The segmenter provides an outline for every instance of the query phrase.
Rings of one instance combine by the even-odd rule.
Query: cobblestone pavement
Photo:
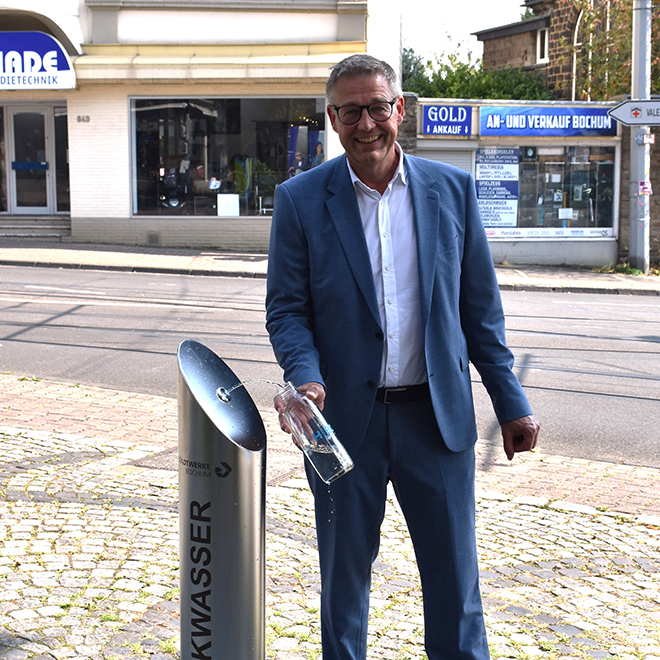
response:
[[[0,379],[0,660],[86,658],[170,660],[178,655],[178,546],[175,400],[27,379],[5,374]],[[506,462],[498,448],[480,442],[478,452],[478,540],[488,632],[493,658],[568,660],[611,657],[623,660],[660,660],[660,470],[562,458],[537,452]],[[262,413],[269,436],[267,504],[267,653],[275,660],[305,660],[319,657],[318,585],[311,496],[302,477],[300,455],[278,429],[273,412]],[[372,588],[369,659],[424,659],[420,590],[412,548],[399,508],[390,498]]]

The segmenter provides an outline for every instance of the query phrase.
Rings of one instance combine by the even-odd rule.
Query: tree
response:
[[[403,48],[402,55],[402,84],[406,91],[413,91],[407,89],[404,85],[422,85],[425,74],[425,65],[421,56],[417,55],[412,48]]]
[[[423,97],[434,98],[544,100],[554,99],[538,73],[523,71],[519,69],[507,69],[495,71],[484,71],[481,60],[473,61],[470,52],[466,61],[461,61],[457,55],[453,54],[436,57],[435,63],[429,61],[424,65],[422,58],[415,53],[413,49],[406,48],[403,52],[402,83],[404,91],[414,92]]]
[[[575,100],[607,100],[615,96],[630,93],[631,85],[632,27],[632,0],[561,0],[564,5],[571,5],[575,8],[576,24],[574,43],[568,44],[571,58],[575,73]],[[660,92],[660,6],[654,5],[652,9],[652,51],[651,60],[652,76],[651,85],[653,91]]]

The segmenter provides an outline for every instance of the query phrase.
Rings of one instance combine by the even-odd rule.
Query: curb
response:
[[[581,286],[571,285],[567,286],[554,284],[508,284],[504,283],[499,285],[500,291],[549,291],[559,293],[603,294],[624,295],[659,296],[660,290],[627,288],[615,288],[591,286]]]
[[[236,264],[238,268],[220,268],[165,266],[131,265],[49,261],[37,261],[26,259],[0,259],[0,266],[24,267],[115,272],[163,274],[209,277],[229,277],[251,279],[266,279],[267,273],[240,267],[240,263]],[[508,276],[506,271],[502,277],[498,277],[499,289],[503,291],[569,293],[580,294],[604,294],[628,296],[660,296],[660,287],[656,289],[651,288],[618,286],[613,282],[609,282],[610,286],[587,283],[583,285],[572,283],[563,284],[550,276],[545,283],[531,282],[507,282]]]
[[[233,277],[256,279],[266,279],[266,273],[244,270],[223,270],[196,268],[187,268],[147,266],[130,266],[95,264],[82,264],[66,262],[38,262],[15,260],[0,260],[0,266],[27,267],[78,270],[88,270],[161,274],[200,276],[210,276]]]

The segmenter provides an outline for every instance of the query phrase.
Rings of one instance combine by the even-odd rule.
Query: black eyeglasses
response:
[[[366,109],[370,117],[377,122],[386,122],[392,115],[394,106],[398,99],[391,101],[382,101],[360,106],[354,105],[333,106],[340,121],[346,125],[352,125],[358,123],[361,118],[363,110]]]

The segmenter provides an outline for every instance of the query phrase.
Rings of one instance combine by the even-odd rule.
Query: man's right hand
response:
[[[540,428],[540,422],[532,415],[502,423],[501,427],[504,449],[507,456],[508,460],[512,460],[515,453],[529,451],[533,450],[536,446]]]
[[[323,411],[325,395],[325,389],[319,382],[309,382],[295,389],[304,394],[308,397],[315,403],[319,410]],[[275,404],[275,408],[279,415],[279,423],[282,430],[287,433],[292,433],[282,414],[285,406],[279,397],[275,397],[274,404]]]

